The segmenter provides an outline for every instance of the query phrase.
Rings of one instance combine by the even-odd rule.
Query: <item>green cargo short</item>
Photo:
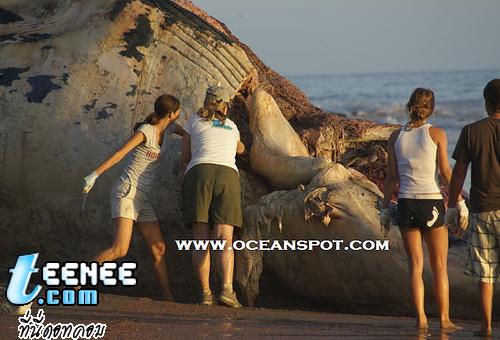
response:
[[[238,172],[227,166],[212,164],[199,164],[188,170],[185,175],[182,187],[183,215],[184,222],[190,227],[192,222],[197,222],[213,224],[226,224],[238,227],[242,227],[241,192]]]

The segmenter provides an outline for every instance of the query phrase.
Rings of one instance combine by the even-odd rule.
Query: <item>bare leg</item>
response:
[[[434,280],[433,291],[439,310],[441,328],[449,330],[454,330],[462,328],[451,322],[449,314],[449,284],[447,267],[448,245],[448,232],[447,228],[442,226],[425,232],[424,237],[428,247],[431,267],[433,272]]]
[[[192,260],[195,271],[198,277],[201,289],[205,293],[210,291],[209,277],[210,275],[210,250],[209,249],[205,250],[193,250],[192,255]],[[209,224],[205,223],[200,223],[196,222],[192,224],[193,236],[194,240],[210,240],[210,228]]]
[[[160,286],[160,289],[163,299],[170,301],[174,301],[174,299],[170,289],[170,285],[167,265],[165,257],[166,247],[164,239],[158,221],[150,221],[146,222],[137,222],[138,229],[146,244],[152,256],[154,271]]]
[[[132,234],[134,220],[131,219],[119,217],[112,219],[115,235],[115,237],[112,246],[106,249],[94,257],[92,260],[97,262],[100,264],[107,261],[113,261],[123,257],[127,254],[129,247]],[[77,290],[81,289],[81,285],[74,288]]]
[[[219,270],[219,274],[222,281],[222,290],[218,298],[220,303],[226,306],[234,308],[241,308],[242,306],[239,302],[233,288],[234,257],[234,250],[232,249],[233,233],[234,228],[232,225],[222,224],[215,224],[215,240],[226,240],[224,250],[217,252],[217,266]]]
[[[480,335],[487,336],[492,336],[492,311],[493,303],[494,285],[491,283],[480,282],[479,287],[481,303],[482,312],[483,316],[482,324],[480,332]]]
[[[229,292],[233,292],[233,283],[234,261],[234,251],[232,248],[233,235],[233,231],[234,227],[232,225],[220,224],[216,224],[214,230],[215,234],[213,239],[220,240],[225,240],[226,242],[225,248],[217,254],[216,260],[217,262],[217,266],[219,270],[219,274],[223,284],[223,289]]]
[[[421,231],[417,228],[400,228],[400,230],[408,258],[408,263],[410,278],[411,290],[414,307],[417,315],[417,326],[420,330],[428,327],[427,319],[424,308],[424,285],[422,276],[423,274],[423,259],[422,236]]]
[[[101,264],[102,263],[108,261],[113,261],[120,258],[124,257],[127,253],[129,248],[130,242],[132,236],[133,224],[134,221],[131,219],[118,217],[113,219],[113,224],[115,231],[115,238],[112,246],[106,249],[96,256],[94,260]]]

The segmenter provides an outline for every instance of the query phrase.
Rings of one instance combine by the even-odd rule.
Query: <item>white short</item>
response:
[[[111,217],[114,218],[120,217],[124,218],[128,218],[138,222],[146,222],[157,221],[158,219],[152,206],[149,200],[148,194],[143,193],[127,179],[119,178],[115,183],[111,192]]]

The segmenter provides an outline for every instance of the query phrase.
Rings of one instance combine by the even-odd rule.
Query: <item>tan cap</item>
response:
[[[220,85],[213,85],[209,87],[208,87],[206,91],[206,95],[211,95],[214,99],[219,100],[221,100],[227,103],[231,100],[234,95],[233,91],[230,90]]]

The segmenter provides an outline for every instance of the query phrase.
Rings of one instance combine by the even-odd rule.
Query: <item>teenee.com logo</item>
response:
[[[94,262],[46,262],[41,269],[41,278],[47,289],[43,292],[43,285],[37,284],[28,292],[30,282],[32,275],[40,270],[36,265],[39,253],[19,256],[14,267],[9,270],[11,277],[6,292],[7,300],[14,305],[27,305],[36,299],[39,306],[45,305],[52,306],[62,305],[69,306],[94,306],[99,304],[99,294],[96,286],[100,285],[113,287],[118,285],[127,286],[134,286],[138,283],[133,273],[137,267],[137,262],[105,262],[101,264]],[[90,286],[90,288],[79,288],[84,286]]]

